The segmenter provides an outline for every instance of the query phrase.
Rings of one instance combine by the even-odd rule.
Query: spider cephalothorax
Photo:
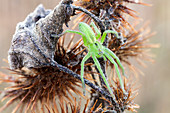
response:
[[[121,79],[121,76],[118,67],[119,65],[122,70],[124,76],[124,69],[119,59],[111,50],[106,47],[105,47],[102,45],[104,41],[107,34],[108,33],[112,33],[116,35],[118,38],[118,35],[116,31],[108,30],[105,31],[102,36],[99,30],[95,24],[92,21],[91,26],[93,26],[97,34],[95,37],[95,34],[89,25],[85,23],[81,22],[79,24],[79,30],[81,31],[66,30],[65,33],[67,32],[74,33],[81,35],[83,39],[84,45],[87,47],[88,51],[87,55],[84,57],[81,63],[81,77],[83,88],[85,88],[84,79],[83,80],[84,70],[84,65],[87,60],[88,60],[91,56],[93,60],[104,81],[106,85],[107,86],[109,91],[113,98],[114,96],[110,87],[102,70],[99,61],[98,62],[97,58],[103,57],[105,61],[106,59],[106,58],[115,66],[117,74],[118,74],[119,80],[120,81],[122,90],[124,91],[124,88],[123,83]],[[101,40],[99,42],[98,40],[101,36]],[[85,91],[84,89],[84,93],[85,95]],[[114,60],[115,58],[116,62]],[[117,64],[118,62],[118,66]]]

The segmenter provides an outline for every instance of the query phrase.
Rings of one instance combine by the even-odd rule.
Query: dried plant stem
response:
[[[119,105],[115,102],[117,101],[113,100],[113,98],[104,90],[98,86],[95,85],[89,81],[85,79],[84,80],[86,85],[87,85],[93,89],[97,92],[104,96],[105,97],[107,97],[105,98],[109,100],[113,103],[111,104],[114,104],[115,108],[115,110],[119,112],[120,110]],[[69,74],[78,79],[81,81],[81,79],[80,75],[75,73],[71,70],[66,67],[61,65],[54,61],[51,61],[51,66],[56,67],[61,71],[65,72],[65,73]]]
[[[72,6],[74,10],[78,10],[83,12],[90,16],[99,26],[102,34],[105,30],[105,28],[103,24],[103,23],[97,16],[90,12],[88,10],[78,6]]]

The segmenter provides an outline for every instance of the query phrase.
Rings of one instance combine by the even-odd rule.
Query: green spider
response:
[[[96,25],[92,22],[91,25],[95,30],[97,34],[96,36],[91,27],[87,24],[83,22],[80,22],[79,25],[79,29],[80,31],[67,30],[63,33],[71,32],[69,33],[75,33],[81,35],[83,39],[85,47],[86,46],[88,50],[88,51],[87,55],[84,57],[81,63],[81,78],[83,90],[83,94],[85,95],[85,85],[83,77],[84,73],[84,65],[87,60],[88,60],[91,56],[93,60],[103,79],[112,97],[114,97],[113,93],[110,87],[102,70],[99,61],[96,59],[103,57],[105,61],[106,59],[106,58],[112,63],[114,64],[116,70],[121,86],[122,90],[125,92],[123,83],[121,77],[118,67],[118,66],[119,65],[122,70],[124,76],[124,69],[119,59],[111,50],[106,47],[105,47],[102,45],[104,41],[107,34],[108,33],[112,33],[116,35],[116,37],[118,37],[118,33],[115,31],[110,30],[106,30],[103,34],[100,41],[97,40],[100,38],[101,34],[99,30]],[[115,59],[117,62],[117,63],[113,60]],[[118,65],[116,64],[118,63]]]

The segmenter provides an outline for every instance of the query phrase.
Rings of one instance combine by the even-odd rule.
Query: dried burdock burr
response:
[[[20,75],[20,77],[14,77],[16,78],[6,76],[7,77],[11,79],[3,79],[1,81],[13,83],[14,84],[10,87],[4,92],[5,94],[3,98],[3,100],[7,98],[11,98],[10,99],[0,110],[1,111],[7,107],[11,104],[17,101],[19,101],[19,104],[14,108],[12,112],[15,113],[20,107],[20,109],[26,111],[24,112],[33,111],[31,112],[39,110],[39,102],[41,103],[40,105],[43,109],[43,105],[45,104],[52,108],[54,107],[54,103],[57,99],[58,100],[72,101],[71,98],[72,95],[77,94],[82,95],[78,88],[76,87],[79,87],[79,81],[70,75],[64,73],[54,69],[47,67],[48,68],[44,68],[38,69],[35,73],[31,72],[34,74],[26,74],[22,72],[16,72],[17,75],[14,76]]]
[[[78,79],[75,78],[68,74],[61,71],[56,68],[50,67],[43,67],[39,68],[34,68],[31,70],[27,69],[27,71],[23,69],[19,71],[15,71],[16,73],[15,77],[18,77],[14,79],[13,78],[11,82],[15,84],[8,90],[10,91],[6,91],[5,94],[4,98],[7,97],[12,97],[17,95],[15,94],[18,94],[14,101],[17,100],[23,100],[20,105],[21,106],[28,104],[24,111],[26,111],[32,108],[37,107],[37,102],[41,101],[42,105],[46,103],[47,105],[51,105],[49,103],[54,100],[55,102],[55,99],[63,100],[67,100],[71,101],[70,97],[68,96],[71,95],[71,97],[74,91],[77,94],[82,95],[81,92],[75,87],[78,86],[79,88],[79,83]],[[74,69],[75,72],[78,72],[80,67],[79,62],[79,58],[80,58],[79,54],[76,54],[77,49],[78,50],[76,45],[78,45],[80,41],[76,43],[73,47],[68,47],[71,49],[64,48],[64,39],[62,38],[61,37],[57,43],[56,51],[54,55],[54,60],[71,69],[75,68]],[[6,77],[3,77],[2,81],[11,81],[8,79],[5,80]],[[7,78],[11,78],[12,77],[8,77],[6,74]],[[71,40],[70,44],[73,41]],[[20,77],[18,76],[17,75],[20,75]]]
[[[21,111],[29,112],[29,111],[33,112],[42,111],[47,108],[50,110],[54,109],[54,107],[56,111],[58,108],[63,106],[56,104],[61,102],[68,103],[74,103],[73,99],[76,94],[78,98],[79,97],[83,96],[84,97],[80,90],[81,88],[80,81],[72,76],[66,73],[61,71],[57,68],[56,68],[48,66],[46,67],[32,68],[31,70],[27,69],[17,70],[16,71],[12,70],[15,74],[14,76],[10,76],[2,74],[2,79],[1,77],[0,81],[6,83],[8,82],[13,84],[5,91],[4,92],[4,96],[2,100],[9,98],[11,98],[0,110],[1,111],[7,107],[11,104],[16,101],[19,101],[19,104],[14,108],[12,112],[14,113],[20,108]],[[57,41],[56,51],[54,55],[54,60],[73,71],[78,74],[80,70],[80,66],[81,52],[83,52],[78,50],[81,46],[80,41],[79,41],[70,47],[65,48],[64,46],[65,38],[61,37],[63,38],[60,38],[58,42]],[[73,42],[71,40],[69,43]],[[42,109],[39,108],[40,105]]]
[[[140,72],[142,75],[142,72],[138,69],[133,66],[132,59],[134,59],[140,64],[143,66],[146,66],[144,61],[154,62],[153,58],[152,60],[153,56],[150,52],[150,49],[153,48],[158,48],[159,46],[159,44],[153,44],[150,42],[150,38],[156,33],[154,32],[150,32],[150,28],[148,27],[148,23],[147,23],[140,28],[141,29],[135,30],[130,29],[128,30],[124,30],[123,33],[124,40],[124,44],[121,45],[120,42],[120,40],[118,40],[111,36],[112,37],[108,39],[108,48],[109,48],[118,56],[120,60],[126,64],[127,64],[128,68],[131,70],[133,74],[137,75],[137,72]],[[132,27],[136,28],[134,27],[136,26],[137,28],[137,25],[136,25]]]
[[[126,91],[126,95],[121,88],[120,83],[118,78],[110,77],[111,80],[109,81],[111,85],[111,87],[116,98],[115,97],[115,101],[112,101],[107,99],[101,95],[99,98],[99,101],[95,101],[95,102],[91,104],[90,109],[93,109],[93,111],[101,111],[96,113],[110,113],[111,112],[115,113],[119,112],[121,113],[127,111],[137,112],[137,110],[135,110],[139,108],[139,105],[134,102],[135,97],[138,95],[138,88],[136,88],[136,82],[133,82],[133,77],[129,77],[128,79],[124,77],[123,79],[124,81],[124,87]],[[120,107],[115,107],[115,105],[118,106]]]
[[[120,112],[125,112],[123,111],[129,110],[127,111],[138,112],[135,110],[139,108],[139,105],[134,102],[135,97],[138,95],[138,91],[137,90],[139,89],[135,89],[135,82],[134,84],[131,80],[133,79],[129,80],[128,81],[125,77],[124,79],[124,86],[127,93],[125,95],[122,89],[121,88],[120,83],[118,79],[119,78],[114,78],[113,81],[114,81],[114,85],[111,85],[112,89],[113,87],[113,92],[116,98],[116,102],[119,106]],[[108,100],[103,97],[100,98],[103,99],[107,104],[103,109],[102,113],[103,112],[109,113],[112,112],[116,112],[117,110],[115,108],[114,103],[112,103],[112,102]]]
[[[125,14],[129,15],[136,19],[138,18],[137,13],[136,11],[132,10],[132,9],[127,7],[128,4],[138,4],[142,5],[149,6],[149,4],[146,4],[139,1],[133,0],[78,0],[73,3],[77,6],[85,7],[83,8],[87,9],[94,14],[102,19],[108,18],[110,20],[114,22],[114,29],[118,29],[120,27],[126,28],[129,27],[131,28],[132,27],[128,22],[124,16],[125,16]],[[91,19],[85,14],[82,14],[74,20],[77,22],[78,21],[87,21],[85,22],[89,23]]]
[[[136,87],[135,83],[132,82],[132,78],[130,79],[129,77],[128,79],[124,78],[124,86],[127,93],[128,94],[124,94],[120,87],[120,83],[119,82],[117,77],[115,80],[113,80],[115,84],[115,86],[112,86],[114,91],[115,97],[116,95],[116,100],[122,110],[122,111],[127,110],[134,112],[138,112],[135,110],[139,108],[139,105],[134,102],[135,97],[138,95],[138,89],[135,89],[135,85]]]
[[[14,83],[8,90],[4,92],[4,99],[11,97],[11,98],[0,110],[1,111],[17,100],[20,102],[13,111],[13,113],[17,111],[19,107],[26,112],[30,110],[30,111],[39,110],[38,106],[38,102],[41,102],[42,107],[45,103],[52,108],[55,105],[51,106],[54,103],[55,99],[72,101],[71,98],[74,94],[82,95],[78,88],[79,86],[79,80],[71,75],[62,71],[55,66],[51,66],[51,61],[55,63],[59,62],[61,67],[61,65],[65,66],[66,71],[69,69],[74,71],[74,73],[78,73],[80,67],[79,62],[81,50],[76,54],[77,49],[76,45],[70,49],[66,49],[62,46],[64,46],[64,40],[60,39],[58,42],[58,38],[51,37],[51,33],[61,34],[63,30],[63,24],[67,24],[71,15],[72,11],[70,6],[71,0],[63,0],[53,11],[49,10],[45,10],[42,5],[38,6],[36,10],[27,17],[24,22],[19,23],[17,27],[16,32],[13,37],[12,43],[11,47],[9,51],[9,64],[12,71],[16,73],[15,77],[11,77],[7,75],[0,80],[3,82],[9,82]],[[63,41],[63,44],[61,45],[60,41]],[[80,41],[75,44],[79,45]]]

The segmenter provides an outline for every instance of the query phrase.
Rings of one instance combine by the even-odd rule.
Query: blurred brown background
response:
[[[145,20],[150,20],[150,26],[152,30],[152,31],[156,31],[158,33],[156,35],[152,37],[151,42],[154,43],[160,43],[161,47],[158,49],[152,49],[152,53],[156,55],[154,64],[148,63],[148,67],[146,68],[140,67],[145,74],[145,76],[140,76],[140,81],[139,81],[141,85],[140,89],[139,94],[136,98],[136,103],[140,104],[140,109],[137,111],[140,113],[170,113],[170,74],[169,76],[170,70],[170,15],[170,1],[168,0],[146,0],[143,2],[153,4],[153,6],[152,7],[148,7],[137,5],[132,5],[137,7],[137,11],[141,14],[139,16],[143,18],[143,22],[147,21]],[[14,34],[16,25],[18,22],[23,21],[28,14],[34,10],[37,5],[41,3],[47,8],[53,9],[58,2],[57,0],[0,0],[0,56],[0,66],[4,67],[9,65],[5,62],[1,60],[3,59],[7,59],[7,54],[13,34]],[[3,69],[0,69],[0,71],[6,72],[8,72]],[[4,111],[4,113],[8,113],[8,111]],[[0,106],[2,106],[2,103],[0,103]],[[1,87],[0,89],[2,89],[2,85]]]

